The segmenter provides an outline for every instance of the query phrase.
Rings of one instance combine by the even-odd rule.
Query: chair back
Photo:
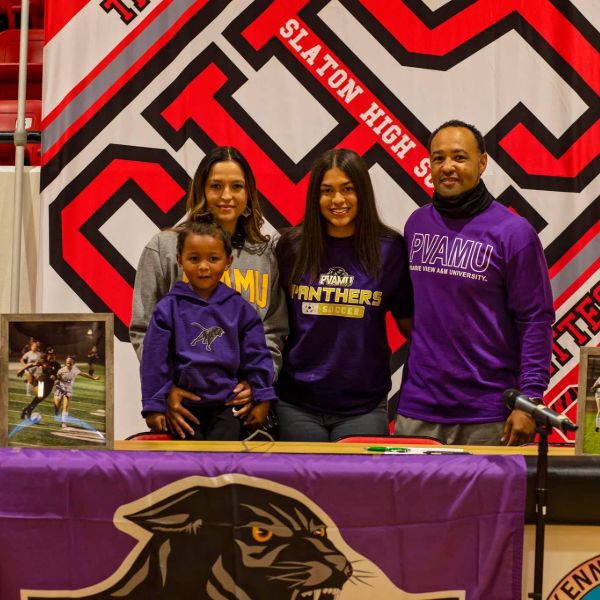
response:
[[[6,24],[9,29],[16,29],[16,14],[13,8],[12,3],[7,0],[0,0],[0,14],[6,15]]]
[[[11,29],[0,32],[0,99],[16,100],[18,95],[19,57],[20,33],[19,29]],[[32,29],[29,33],[27,68],[27,79],[26,98],[31,99],[41,99],[42,91],[42,83],[44,32],[40,29]]]
[[[353,435],[349,436],[345,436],[336,441],[339,443],[360,443],[367,444],[390,445],[396,444],[439,446],[444,445],[441,441],[432,437],[423,436],[417,437],[397,436],[393,435],[387,436],[370,436]]]
[[[8,28],[13,29],[17,28],[17,15],[20,15],[22,7],[22,3],[18,0],[0,0],[0,14],[5,14]],[[44,0],[29,0],[29,12],[32,28],[44,28]]]
[[[20,33],[20,29],[9,29],[0,32],[0,63],[19,63]],[[27,60],[28,64],[42,64],[43,60],[44,37],[44,33],[43,29],[30,29],[28,39],[28,53]]]
[[[149,431],[134,434],[126,438],[126,440],[143,441],[169,441],[175,439],[172,434],[168,433],[157,433]]]

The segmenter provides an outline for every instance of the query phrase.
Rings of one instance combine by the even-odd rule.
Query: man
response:
[[[435,191],[432,203],[415,211],[407,221],[405,232],[415,299],[414,323],[409,352],[399,399],[396,433],[400,435],[430,435],[452,444],[515,445],[530,442],[535,434],[535,422],[527,414],[517,410],[511,412],[503,405],[502,392],[509,388],[517,388],[526,396],[540,399],[548,384],[554,311],[547,267],[539,238],[528,222],[514,214],[492,198],[481,179],[488,160],[482,135],[473,125],[454,120],[445,123],[433,132],[429,144],[432,179]]]

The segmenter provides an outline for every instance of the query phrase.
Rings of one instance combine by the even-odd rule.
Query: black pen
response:
[[[445,450],[440,449],[438,450],[427,450],[423,452],[423,454],[432,455],[444,455],[471,454],[462,450]]]

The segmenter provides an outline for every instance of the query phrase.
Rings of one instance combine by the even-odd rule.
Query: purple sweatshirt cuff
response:
[[[520,390],[523,395],[529,398],[543,398],[544,393],[546,388],[542,386],[525,386]]]
[[[266,401],[276,401],[277,397],[275,391],[273,387],[268,387],[264,388],[258,389],[253,388],[253,404],[259,404]]]
[[[166,413],[166,398],[143,398],[142,401],[143,409],[141,413],[143,417],[146,417],[148,413],[155,412],[162,413]]]

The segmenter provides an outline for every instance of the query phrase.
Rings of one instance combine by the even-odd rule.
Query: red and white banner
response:
[[[595,0],[471,0],[467,2],[424,0],[46,0],[47,26],[44,65],[42,187],[45,212],[41,310],[48,312],[109,311],[115,313],[116,349],[115,413],[117,438],[141,428],[136,360],[126,341],[136,264],[143,246],[157,229],[172,225],[183,215],[186,184],[205,152],[215,145],[236,145],[248,159],[255,171],[265,215],[274,229],[301,221],[308,170],[315,156],[332,146],[347,146],[362,154],[369,166],[383,220],[401,231],[410,212],[429,201],[431,189],[425,145],[430,131],[449,117],[474,123],[483,131],[491,160],[484,181],[498,200],[531,221],[542,239],[550,271],[557,314],[551,385],[546,399],[555,409],[575,419],[579,346],[600,343],[599,231],[600,197],[600,21]],[[402,337],[392,331],[395,394],[406,349]]]

